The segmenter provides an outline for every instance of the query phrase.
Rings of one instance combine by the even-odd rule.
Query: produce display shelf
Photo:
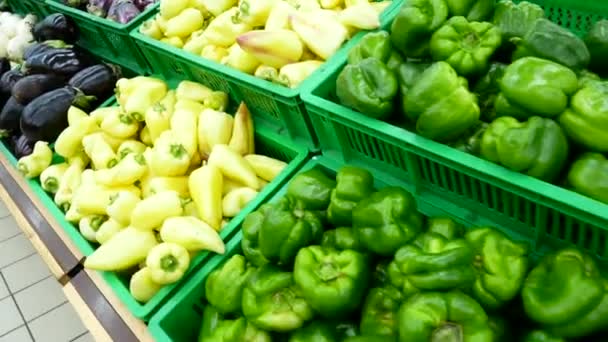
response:
[[[46,3],[52,12],[62,13],[72,18],[75,22],[79,29],[80,37],[78,44],[88,51],[108,61],[122,66],[141,74],[147,74],[150,70],[149,66],[144,56],[129,34],[131,30],[139,26],[150,14],[156,10],[159,4],[153,5],[130,22],[126,24],[122,24],[90,14],[84,11],[65,5],[58,0],[47,0]]]
[[[7,2],[12,11],[17,14],[23,15],[32,14],[36,15],[39,19],[44,17],[52,12],[49,6],[47,5],[45,0],[8,0]]]
[[[388,171],[411,182],[415,194],[428,199],[441,198],[470,207],[474,216],[476,211],[489,209],[505,224],[513,225],[520,231],[533,233],[542,240],[558,243],[566,241],[571,242],[604,262],[608,262],[608,205],[561,187],[507,169],[499,165],[428,139],[393,124],[371,118],[340,104],[335,95],[336,78],[347,63],[347,56],[341,54],[324,74],[325,79],[315,85],[307,85],[302,96],[319,140],[323,154],[350,163],[355,163],[374,171]],[[608,17],[606,6],[595,2],[565,1],[533,1],[543,6],[548,18],[580,34],[587,31],[591,25],[601,17]]]
[[[35,195],[30,184],[15,168],[15,159],[1,142],[0,145],[0,199],[6,206],[18,225],[46,263],[55,279],[61,284],[64,293],[96,341],[119,341],[123,342],[154,341],[143,322],[133,316],[97,273],[85,272],[81,265],[84,257],[50,213],[39,197]]]
[[[149,323],[150,332],[156,341],[162,342],[179,341],[196,341],[202,319],[202,314],[205,303],[205,281],[210,273],[233,255],[241,252],[241,244],[242,232],[227,244],[227,253],[222,256],[216,256],[209,260],[203,269],[190,279],[170,301],[152,317]],[[419,211],[428,216],[441,217],[450,217],[468,227],[488,226],[500,230],[515,240],[525,242],[530,246],[531,258],[537,259],[548,252],[567,244],[555,244],[545,239],[532,230],[521,230],[519,226],[503,220],[490,209],[479,210],[445,198],[440,190],[436,190],[435,196],[423,196],[419,194],[415,195]],[[399,186],[411,191],[417,187],[409,179],[374,169],[375,185],[377,189],[389,186]],[[314,168],[319,168],[329,175],[334,176],[345,163],[341,160],[324,156],[312,158],[300,171],[304,171]],[[285,185],[270,201],[276,200],[288,190]],[[364,165],[356,165],[364,168]]]
[[[297,88],[289,88],[266,81],[232,68],[187,52],[141,34],[138,27],[130,33],[148,60],[154,74],[159,74],[167,78],[178,78],[192,80],[234,95],[238,100],[242,100],[252,105],[252,114],[256,117],[264,120],[274,127],[280,133],[289,136],[294,142],[305,145],[312,151],[318,150],[318,143],[300,95],[302,87],[309,83],[316,83],[323,78],[326,69],[330,69],[338,55],[344,55],[355,45],[365,32],[360,32],[345,44],[341,48],[336,54],[329,59]],[[396,14],[404,0],[393,0],[391,5],[380,15],[381,23],[389,22]]]

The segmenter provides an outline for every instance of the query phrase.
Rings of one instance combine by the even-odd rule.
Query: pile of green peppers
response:
[[[600,77],[608,77],[608,20],[597,21],[583,39],[545,18],[544,10],[538,5],[525,1],[516,3],[507,0],[407,0],[391,24],[390,31],[368,32],[349,53],[347,66],[337,75],[335,94],[340,103],[370,117],[390,122],[426,137],[499,164],[511,170],[566,187],[599,201],[608,203],[608,83]]]
[[[360,168],[345,166],[338,171],[335,181],[317,167],[301,173],[288,184],[287,192],[281,199],[264,205],[247,217],[242,228],[242,254],[236,254],[207,276],[204,291],[207,300],[198,337],[201,342],[255,341],[322,342],[374,342],[378,341],[425,342],[566,341],[570,338],[586,337],[608,328],[608,281],[601,276],[594,260],[577,249],[567,248],[548,255],[533,267],[528,244],[512,239],[501,231],[488,227],[466,229],[452,219],[443,217],[425,217],[418,212],[415,198],[400,187],[386,187],[376,190],[372,173]]]

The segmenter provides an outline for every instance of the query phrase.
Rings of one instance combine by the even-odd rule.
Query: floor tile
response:
[[[0,202],[0,217],[5,217],[10,215],[10,213],[7,208],[5,204],[1,201]]]
[[[66,302],[66,298],[62,290],[60,285],[55,278],[50,277],[13,295],[26,321],[29,321],[63,303]]]
[[[31,244],[25,236],[26,235],[21,234],[0,243],[0,269],[14,262],[24,258],[35,253],[35,250]]]
[[[15,303],[11,297],[8,297],[0,301],[0,336],[24,324],[23,320],[19,312]]]
[[[9,290],[14,293],[43,279],[51,275],[50,271],[41,257],[37,254],[34,254],[9,266],[1,270],[8,285]]]
[[[2,278],[2,274],[0,271],[0,299],[3,299],[9,295],[10,295],[9,291],[3,279]]]
[[[87,333],[71,341],[74,342],[95,342],[94,338],[93,337],[90,333],[87,332]]]
[[[21,229],[20,229],[12,216],[10,216],[6,217],[0,218],[0,242],[5,240],[16,235],[17,235],[22,232]]]
[[[28,325],[36,341],[40,341],[67,342],[87,331],[79,317],[69,302],[65,304],[34,320],[28,323]]]
[[[24,326],[14,330],[7,334],[1,337],[0,338],[0,342],[32,342],[32,339],[27,329],[24,324]]]

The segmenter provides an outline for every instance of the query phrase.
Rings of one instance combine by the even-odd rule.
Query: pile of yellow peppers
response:
[[[228,220],[236,215],[271,181],[285,168],[286,163],[266,156],[255,154],[253,121],[245,104],[241,104],[234,116],[225,112],[228,101],[227,94],[215,91],[194,82],[182,81],[175,90],[170,90],[165,82],[148,76],[119,80],[116,86],[118,106],[97,109],[88,114],[72,106],[68,113],[69,125],[60,135],[54,145],[54,152],[64,158],[65,162],[51,165],[53,152],[46,142],[38,142],[32,154],[21,159],[18,165],[27,178],[39,177],[43,188],[54,196],[55,203],[64,210],[66,219],[76,225],[87,240],[100,245],[85,261],[85,268],[104,271],[125,271],[139,268],[130,279],[130,291],[135,299],[146,303],[162,286],[176,282],[183,277],[196,253],[205,250],[223,254],[225,247],[219,233]]]
[[[390,0],[379,2],[369,2],[372,0],[160,0],[160,14],[141,25],[140,32],[143,34],[189,52],[250,74],[288,87],[295,88],[330,57],[338,51],[342,44],[360,30],[376,29],[380,26],[379,15],[390,5]]]

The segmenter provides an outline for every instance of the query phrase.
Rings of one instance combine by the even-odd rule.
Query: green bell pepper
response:
[[[316,168],[300,173],[293,178],[288,185],[287,190],[287,196],[296,199],[298,208],[304,210],[326,210],[329,205],[332,191],[336,186],[336,182],[320,170]]]
[[[447,217],[433,217],[427,219],[427,232],[441,235],[442,236],[449,240],[455,239],[460,237],[463,235],[464,229],[463,227],[452,219]]]
[[[529,274],[524,283],[521,294],[525,311],[529,318],[543,325],[544,330],[558,337],[574,338],[589,335],[606,327],[608,323],[608,281],[603,279],[595,262],[591,257],[574,248],[566,248],[545,257]]]
[[[205,294],[207,301],[217,309],[221,314],[236,314],[241,312],[242,291],[245,286],[247,281],[255,269],[247,265],[247,260],[241,255],[235,255],[219,268],[210,273],[205,284]]]
[[[204,308],[201,328],[197,342],[230,342],[234,341],[251,342],[271,342],[272,338],[269,334],[250,323],[243,317],[233,320],[226,319],[217,309],[209,305]]]
[[[311,246],[300,249],[296,258],[293,273],[296,284],[301,290],[304,297],[313,309],[321,315],[328,318],[333,318],[349,314],[359,307],[365,293],[367,286],[369,271],[368,261],[366,256],[358,252],[350,250],[338,251],[334,249],[317,246]]]
[[[326,230],[323,234],[321,242],[322,247],[334,248],[338,250],[362,250],[361,245],[358,237],[354,229],[349,227],[339,227],[335,229]]]
[[[374,190],[374,180],[372,174],[368,171],[364,169],[351,166],[344,166],[338,172],[336,177],[337,183],[336,187],[331,194],[331,200],[328,209],[327,214],[329,222],[336,226],[350,226],[352,223],[352,211],[357,204],[363,199],[369,196]]]
[[[431,64],[425,63],[420,63],[412,62],[408,61],[401,64],[398,68],[396,73],[398,78],[399,88],[399,93],[401,105],[401,109],[403,113],[407,113],[407,109],[405,106],[405,97],[408,93],[411,88],[416,82],[423,73]]]
[[[570,31],[547,19],[541,18],[536,20],[530,29],[526,34],[521,41],[516,41],[517,49],[514,54],[514,60],[518,57],[531,56],[537,57],[552,61],[575,70],[582,70],[588,66],[590,61],[590,56],[589,51],[583,40]]]
[[[299,209],[298,202],[287,196],[272,204],[269,208],[265,209],[265,215],[261,218],[258,238],[259,250],[263,256],[271,262],[280,265],[291,265],[299,249],[306,246],[320,242],[323,234],[323,221],[321,216],[318,212]]]
[[[608,67],[606,64],[606,60],[608,60],[608,20],[604,19],[598,21],[594,24],[592,26],[585,38],[585,43],[590,53],[591,60],[590,65],[590,69],[605,76],[608,74]]]
[[[500,88],[499,83],[503,76],[507,66],[506,64],[498,63],[492,63],[485,75],[480,78],[474,86],[473,91],[477,96],[479,100],[479,104],[482,121],[491,122],[496,116],[495,103],[499,93],[500,93]]]
[[[268,211],[273,209],[273,204],[264,204],[256,211],[249,214],[243,222],[242,231],[243,236],[241,242],[241,247],[247,260],[257,267],[269,263],[269,261],[262,253],[260,249],[259,238],[261,228],[264,224],[264,220]]]
[[[497,117],[510,117],[515,118],[521,120],[526,120],[535,115],[527,109],[512,102],[507,99],[503,93],[499,93],[495,99],[494,108],[494,115]]]
[[[572,98],[570,104],[570,108],[566,109],[559,117],[559,122],[568,137],[574,141],[593,151],[604,152],[608,152],[608,116],[608,82],[599,82],[587,82]]]
[[[348,56],[348,64],[356,64],[367,58],[373,57],[385,63],[387,63],[392,53],[392,47],[389,33],[385,31],[379,31],[366,34],[359,42],[359,43],[350,50]]]
[[[368,294],[362,309],[361,316],[360,330],[363,335],[385,336],[395,338],[398,333],[398,314],[399,308],[404,298],[398,289],[391,286],[372,288]]]
[[[247,320],[264,330],[278,332],[288,332],[302,327],[304,323],[312,319],[314,315],[313,309],[303,297],[301,292],[294,282],[294,275],[290,272],[285,272],[271,265],[264,265],[256,270],[249,279],[247,285],[243,291],[242,305],[243,313]]]
[[[469,154],[475,155],[479,155],[481,148],[481,144],[483,135],[489,124],[484,122],[480,122],[475,126],[473,127],[465,133],[459,139],[452,142],[448,143],[448,145],[456,149]]]
[[[416,129],[418,133],[427,138],[444,142],[458,137],[477,123],[480,116],[480,112],[476,98],[468,89],[466,80],[458,76],[455,70],[447,62],[436,62],[423,72],[405,97],[406,116],[412,121],[416,122]]]
[[[406,301],[401,307],[399,313],[399,341],[406,342],[449,341],[484,342],[494,341],[494,334],[489,325],[488,317],[483,308],[472,298],[458,291],[450,292],[425,292],[417,294]]]
[[[467,232],[465,238],[473,248],[475,254],[474,265],[476,272],[476,278],[472,288],[472,296],[484,307],[490,309],[498,309],[511,300],[519,293],[527,273],[529,261],[527,255],[529,246],[511,240],[500,231],[490,228],[477,228]]]
[[[393,99],[397,96],[398,86],[397,79],[393,71],[389,69],[387,65],[377,58],[371,57],[363,60],[356,64],[350,64],[346,66],[338,76],[336,83],[336,94],[341,103],[346,106],[358,111],[367,116],[378,119],[385,119],[389,117],[393,110]]]
[[[401,8],[394,20],[391,27],[391,38],[394,47],[400,51],[405,57],[416,58],[426,56],[428,52],[430,36],[445,22],[448,17],[448,8],[445,0],[408,0]]]
[[[559,337],[556,337],[543,330],[534,330],[526,335],[523,339],[523,342],[567,342],[566,340]]]
[[[337,332],[334,327],[330,325],[330,323],[318,321],[314,321],[308,325],[293,332],[290,336],[288,342],[340,342]]]
[[[441,61],[445,61],[453,67],[458,74],[466,77],[480,74],[486,71],[488,68],[490,58],[501,44],[502,37],[499,29],[489,22],[470,22],[464,17],[460,16],[456,16],[451,18],[439,29],[433,34],[430,43],[430,53],[434,60]]]
[[[386,336],[368,336],[362,335],[360,336],[355,336],[349,337],[343,340],[342,342],[388,342],[392,340],[387,340]]]
[[[571,165],[568,175],[568,182],[575,191],[597,200],[608,204],[608,159],[599,153],[585,153]]]
[[[489,325],[493,332],[494,341],[499,342],[508,342],[512,336],[510,332],[507,320],[503,317],[496,314],[488,315],[488,321]]]
[[[481,156],[491,161],[499,162],[504,166],[514,171],[520,172],[536,178],[550,182],[557,178],[565,164],[568,154],[568,142],[560,126],[552,120],[538,117],[533,117],[524,123],[519,123],[516,119],[508,117],[501,117],[494,121],[485,132],[482,139]]]
[[[402,188],[396,187],[388,187],[372,194],[358,204],[353,211],[353,226],[362,246],[366,249],[377,254],[385,256],[391,256],[402,246],[412,240],[422,229],[423,220],[422,215],[418,213],[414,197],[408,192]]]
[[[375,266],[372,270],[372,276],[371,287],[383,287],[389,285],[391,285],[388,270],[390,263],[393,259],[382,259],[377,262]]]
[[[494,9],[494,0],[445,0],[448,7],[450,16],[454,17],[457,16],[467,17],[468,20],[473,21],[485,21],[491,16]]]
[[[510,0],[500,0],[495,6],[495,10],[492,22],[499,28],[503,36],[503,41],[507,42],[513,38],[523,38],[526,34],[533,26],[538,18],[544,18],[544,10],[538,5],[525,1],[520,2],[516,4]]]
[[[566,108],[568,104],[569,96],[573,95],[578,89],[578,82],[576,74],[568,68],[553,62],[534,57],[526,57],[516,61],[507,67],[504,75],[500,83],[500,88],[502,93],[508,101],[520,106],[525,110],[540,116],[548,117],[552,117],[562,113]]]
[[[396,253],[394,259],[389,266],[389,275],[392,285],[400,289],[404,296],[408,297],[418,292],[425,291],[460,289],[470,288],[475,279],[475,272],[473,265],[474,251],[466,240],[462,239],[450,240],[437,233],[423,233],[412,243],[402,247]]]

